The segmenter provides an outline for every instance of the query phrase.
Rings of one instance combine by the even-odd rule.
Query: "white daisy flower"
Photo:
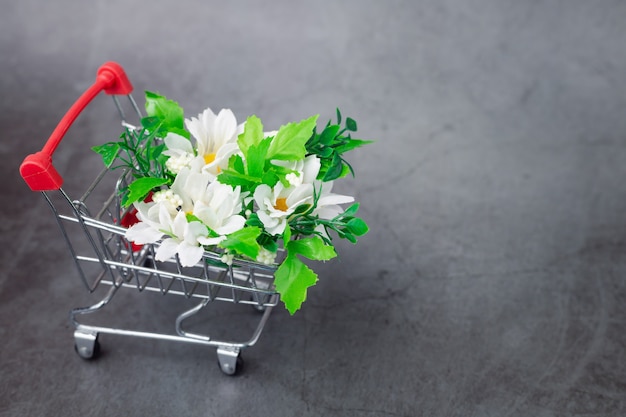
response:
[[[257,214],[265,229],[270,235],[278,235],[284,232],[287,222],[289,216],[293,214],[296,208],[304,204],[313,204],[313,193],[314,189],[312,184],[303,184],[297,187],[292,187],[286,188],[279,182],[272,188],[265,184],[258,185],[254,193],[254,199],[258,208]]]
[[[129,240],[137,244],[157,243],[165,235],[155,254],[155,259],[159,261],[165,261],[178,254],[182,266],[193,266],[202,259],[203,249],[197,239],[208,234],[208,229],[201,223],[196,221],[188,222],[184,211],[180,210],[173,217],[171,211],[171,200],[164,199],[159,202],[141,203],[135,203],[138,213],[137,217],[140,221],[128,229],[125,236]]]
[[[230,109],[222,109],[216,116],[209,107],[197,116],[185,120],[185,125],[189,131],[196,140],[196,148],[197,156],[202,157],[204,164],[202,170],[212,176],[212,180],[225,168],[228,166],[228,161],[231,156],[239,151],[237,143],[238,135],[242,133],[244,128],[244,124],[237,125],[236,119],[233,113]]]
[[[259,185],[254,192],[254,199],[258,208],[257,214],[265,229],[269,234],[274,235],[282,234],[284,232],[288,219],[298,207],[307,204],[312,205],[314,201],[314,183],[319,171],[321,164],[320,160],[315,156],[310,156],[301,161],[287,162],[273,161],[276,165],[284,166],[289,169],[296,171],[297,177],[292,183],[290,180],[290,186],[285,188],[280,181],[272,188],[264,184]]]

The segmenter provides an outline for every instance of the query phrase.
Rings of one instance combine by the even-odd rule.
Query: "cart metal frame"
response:
[[[154,257],[158,244],[135,245],[125,239],[125,219],[133,215],[132,208],[123,208],[120,201],[122,193],[131,178],[129,171],[117,174],[105,168],[99,173],[78,199],[72,199],[61,186],[63,180],[51,163],[52,154],[76,117],[101,90],[112,96],[124,127],[132,129],[117,95],[127,95],[132,109],[140,119],[142,115],[130,92],[132,88],[119,64],[108,62],[100,68],[95,83],[78,100],[62,120],[42,151],[28,156],[21,167],[22,176],[34,191],[41,191],[52,211],[63,235],[82,281],[88,291],[92,293],[101,287],[109,287],[103,298],[89,306],[75,308],[70,311],[70,320],[75,329],[74,336],[76,351],[80,357],[87,359],[95,357],[99,350],[98,334],[119,335],[204,345],[216,348],[219,367],[226,375],[235,375],[242,366],[241,351],[257,342],[279,297],[273,286],[274,273],[278,265],[267,265],[235,258],[231,266],[221,263],[221,253],[205,251],[202,261],[192,267],[183,267],[177,258],[166,262],[157,262]],[[80,321],[82,317],[101,310],[108,305],[121,288],[143,292],[149,292],[195,300],[197,304],[176,316],[173,333],[160,333],[86,324]],[[186,320],[198,314],[209,306],[222,302],[252,306],[261,313],[258,323],[248,340],[216,340],[208,334],[188,331],[183,326]]]

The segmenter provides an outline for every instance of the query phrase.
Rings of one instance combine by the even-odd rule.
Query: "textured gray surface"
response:
[[[376,1],[88,2],[26,0],[18,2],[3,1],[0,16],[0,121],[2,165],[0,317],[0,416],[190,415],[225,416],[626,416],[626,186],[626,53],[626,3],[618,1]],[[372,231],[356,247],[340,244],[341,259],[320,266],[322,278],[302,310],[292,318],[282,308],[276,310],[258,344],[244,353],[247,365],[243,376],[228,379],[216,369],[214,351],[195,346],[104,336],[101,359],[87,363],[76,357],[66,311],[87,300],[50,213],[40,196],[29,192],[16,170],[23,157],[39,148],[64,111],[92,80],[96,68],[107,59],[122,62],[137,90],[154,89],[179,100],[191,116],[205,107],[231,107],[240,118],[256,112],[269,127],[317,113],[330,118],[336,106],[359,121],[361,136],[378,142],[352,155],[357,177],[337,187],[357,196]],[[85,160],[89,147],[119,133],[110,101],[101,99],[78,122],[54,164],[77,184],[98,168]],[[148,327],[163,325],[160,319],[178,300],[147,298],[132,292],[111,305],[108,312]]]

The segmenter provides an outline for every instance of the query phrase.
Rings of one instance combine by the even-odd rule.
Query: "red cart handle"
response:
[[[107,62],[98,69],[95,82],[83,93],[62,118],[41,151],[29,155],[25,158],[20,167],[20,173],[22,177],[33,191],[48,191],[60,189],[63,179],[52,164],[52,155],[68,130],[78,116],[97,95],[102,91],[110,95],[127,95],[131,93],[133,88],[123,68],[115,62]]]

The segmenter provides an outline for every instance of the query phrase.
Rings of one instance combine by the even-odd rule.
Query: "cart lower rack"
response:
[[[156,244],[134,245],[124,237],[127,228],[134,220],[134,209],[123,209],[120,200],[121,192],[130,180],[128,171],[121,175],[106,169],[100,172],[79,198],[71,198],[62,187],[63,179],[52,164],[52,155],[75,119],[101,90],[113,97],[124,126],[130,127],[117,95],[127,95],[132,109],[141,119],[141,113],[131,95],[132,87],[123,70],[118,64],[109,61],[99,69],[95,83],[80,97],[63,118],[41,151],[26,157],[20,168],[22,176],[33,191],[41,191],[52,210],[68,246],[83,284],[91,292],[101,289],[106,290],[104,296],[92,306],[71,309],[70,318],[75,328],[74,335],[76,352],[83,358],[88,359],[96,355],[99,349],[98,334],[109,334],[199,344],[216,348],[220,370],[231,376],[240,370],[242,350],[256,343],[279,297],[273,287],[274,273],[278,265],[267,265],[235,259],[230,266],[220,262],[221,253],[205,252],[201,261],[193,267],[183,267],[177,258],[167,262],[155,262]],[[125,329],[87,324],[80,321],[84,316],[103,309],[121,289],[145,293],[155,293],[170,297],[176,296],[195,301],[191,308],[187,308],[175,318],[172,333],[163,333]],[[184,329],[185,322],[216,303],[228,303],[252,307],[259,312],[258,323],[247,340],[216,340],[208,334],[194,332]]]

